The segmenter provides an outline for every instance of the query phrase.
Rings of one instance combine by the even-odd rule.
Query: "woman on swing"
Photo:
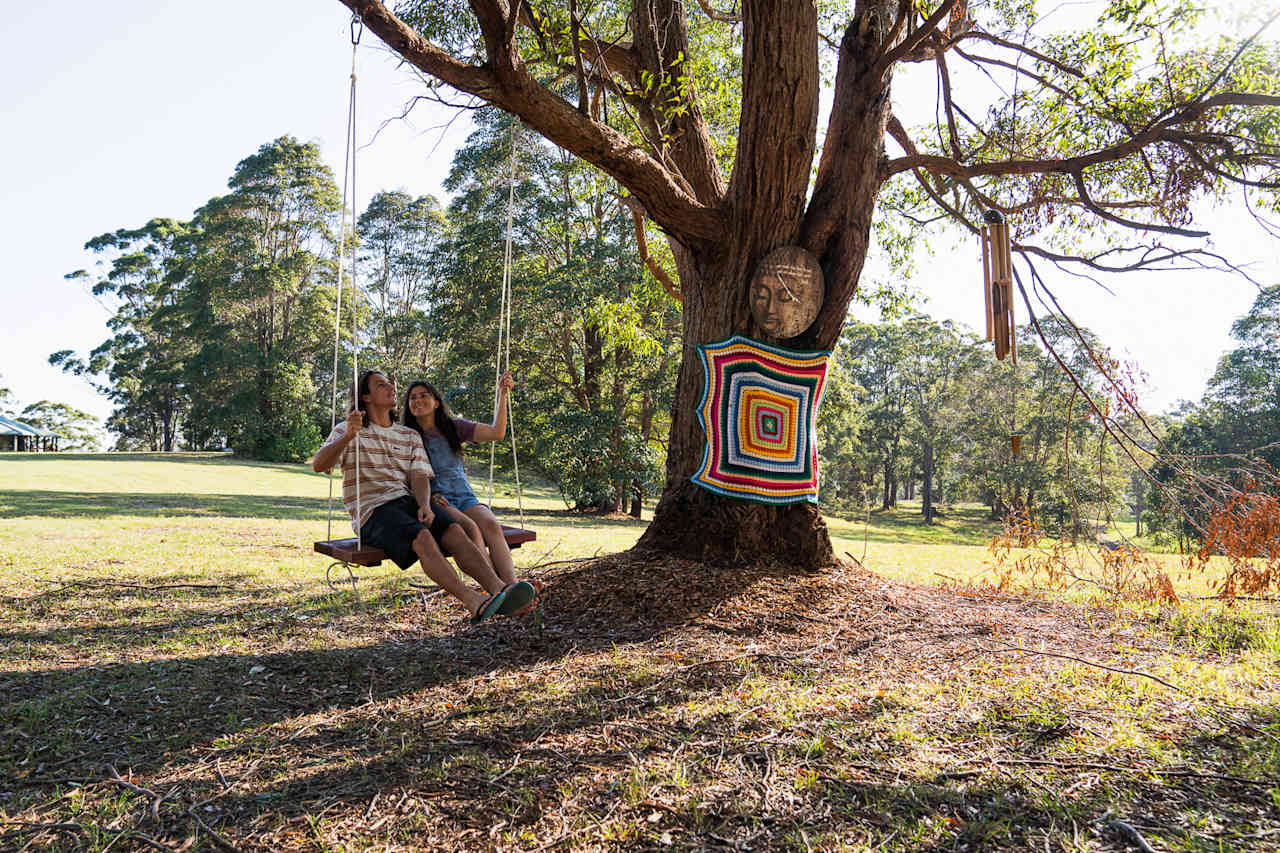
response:
[[[513,560],[500,524],[490,508],[476,498],[463,467],[463,442],[493,442],[505,438],[507,426],[507,395],[515,383],[508,370],[497,381],[498,396],[492,424],[476,423],[454,416],[437,389],[426,381],[416,380],[409,385],[404,404],[404,424],[421,436],[435,474],[432,499],[438,510],[450,513],[484,553],[488,553],[491,566],[504,583],[515,583]]]

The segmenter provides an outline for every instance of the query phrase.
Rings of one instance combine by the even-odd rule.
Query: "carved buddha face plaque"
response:
[[[755,321],[766,334],[779,339],[787,339],[799,335],[811,325],[817,316],[824,298],[824,279],[817,257],[797,246],[785,246],[772,251],[760,264],[750,284],[750,307]]]

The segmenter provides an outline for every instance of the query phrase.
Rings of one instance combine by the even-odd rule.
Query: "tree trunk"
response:
[[[1135,537],[1143,536],[1142,514],[1146,508],[1145,503],[1146,483],[1139,471],[1132,471],[1130,477],[1130,486],[1134,499],[1132,506],[1135,522]]]
[[[777,4],[751,0],[744,4],[743,55],[743,110],[734,175],[721,206],[729,222],[730,238],[724,246],[676,252],[682,281],[684,350],[674,401],[665,490],[639,546],[711,558],[774,558],[812,570],[835,562],[827,527],[815,504],[770,506],[719,497],[689,481],[700,463],[705,439],[695,413],[704,386],[697,346],[740,333],[769,341],[750,317],[747,285],[757,264],[772,248],[797,243],[817,255],[827,281],[824,302],[816,322],[796,339],[780,342],[801,349],[830,349],[837,340],[865,261],[874,202],[883,178],[880,167],[888,109],[888,71],[874,67],[895,3],[860,2],[842,41],[831,120],[810,203],[804,207],[816,136],[818,80],[815,7],[809,3]]]
[[[934,447],[930,444],[925,444],[922,465],[922,513],[926,524],[933,524],[934,505],[933,484],[935,466],[934,459]]]

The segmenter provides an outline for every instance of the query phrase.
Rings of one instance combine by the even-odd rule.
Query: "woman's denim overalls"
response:
[[[432,430],[436,435],[425,439],[426,448],[435,476],[432,486],[432,491],[442,494],[453,507],[464,512],[471,507],[480,503],[474,494],[465,472],[462,460],[451,448],[446,438],[436,430]]]

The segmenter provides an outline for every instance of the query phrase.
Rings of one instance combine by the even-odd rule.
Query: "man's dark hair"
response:
[[[409,396],[417,386],[423,388],[435,398],[437,404],[433,416],[434,426],[444,436],[453,452],[461,457],[463,453],[462,443],[454,419],[454,415],[437,389],[425,380],[414,380],[406,390],[404,404],[404,424],[418,432],[423,438],[425,448],[425,429],[418,421],[409,406]]]
[[[367,427],[369,423],[369,418],[364,403],[363,397],[369,393],[370,378],[374,375],[378,375],[388,378],[384,372],[379,369],[368,369],[359,373],[358,384],[358,394],[352,388],[349,397],[349,411],[358,410],[363,413],[363,425]],[[393,408],[389,414],[391,423],[397,423],[397,411]]]

